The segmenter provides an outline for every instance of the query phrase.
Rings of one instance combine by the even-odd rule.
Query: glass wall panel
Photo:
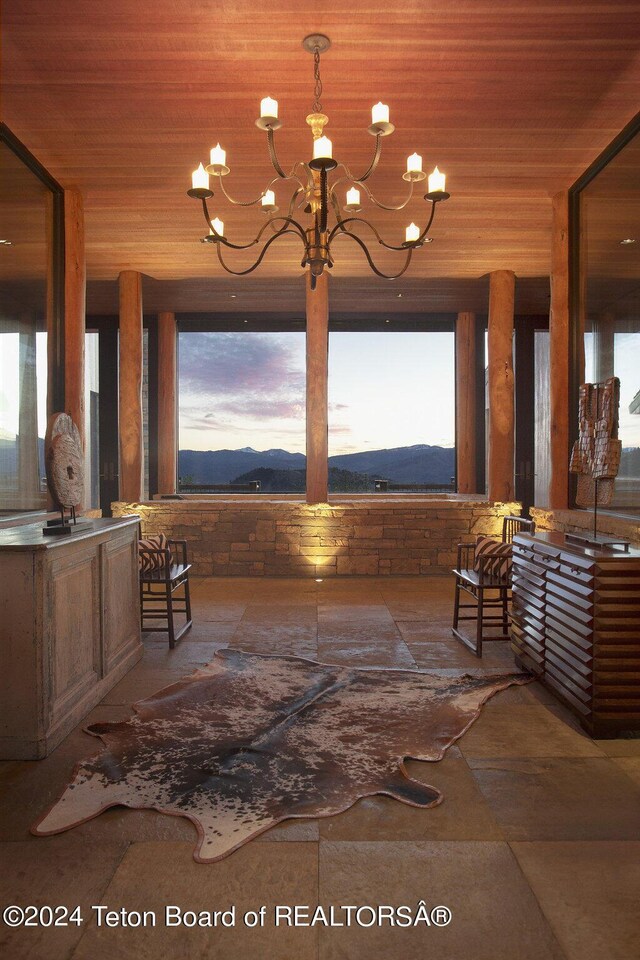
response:
[[[386,480],[389,485],[410,490],[412,486],[437,485],[448,488],[455,473],[455,334],[451,332],[365,332],[331,331],[329,339],[329,492],[373,492],[376,480]]]
[[[179,336],[179,487],[260,483],[262,492],[303,493],[306,487],[305,362],[305,332],[198,332],[180,331]]]
[[[0,141],[0,479],[0,516],[43,509],[47,506],[43,451],[47,417],[47,210],[51,191],[23,162],[4,141]]]
[[[579,214],[581,226],[581,260],[586,275],[583,279],[584,300],[582,310],[584,320],[585,382],[598,382],[614,375],[620,379],[619,437],[622,443],[622,456],[613,500],[608,510],[623,514],[640,515],[640,135],[636,134],[579,193]]]

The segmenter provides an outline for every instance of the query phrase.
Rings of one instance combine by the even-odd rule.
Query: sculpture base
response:
[[[618,550],[628,553],[631,545],[629,541],[621,538],[593,535],[586,535],[570,533],[566,533],[565,538],[568,543],[574,543],[583,546],[601,549]]]

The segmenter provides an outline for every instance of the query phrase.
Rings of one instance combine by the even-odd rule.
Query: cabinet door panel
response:
[[[99,572],[95,545],[77,549],[51,562],[48,592],[48,615],[50,626],[50,714],[52,722],[67,711],[100,677],[100,605]]]
[[[129,532],[126,537],[120,537],[102,544],[100,548],[103,586],[103,603],[102,607],[104,644],[103,653],[103,667],[105,674],[135,645],[139,643],[139,594],[137,548],[137,539]]]

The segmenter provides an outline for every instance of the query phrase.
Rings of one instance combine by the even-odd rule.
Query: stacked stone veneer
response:
[[[195,575],[237,576],[318,576],[443,574],[455,566],[457,542],[473,540],[477,533],[501,534],[503,515],[520,512],[520,503],[493,503],[475,499],[412,499],[408,501],[375,498],[316,505],[292,501],[257,498],[250,500],[193,499],[112,504],[115,517],[136,512],[141,518],[143,535],[164,532],[167,536],[187,540]]]
[[[538,508],[532,508],[531,515],[536,522],[537,530],[554,530],[565,533],[577,533],[590,536],[593,532],[593,512],[584,510],[553,510]],[[635,519],[615,516],[599,510],[597,521],[597,533],[607,536],[620,537],[629,541],[632,545],[640,547],[640,518]]]

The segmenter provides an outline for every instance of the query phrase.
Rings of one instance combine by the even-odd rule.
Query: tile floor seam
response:
[[[522,842],[536,843],[538,842],[547,843],[552,843],[556,842],[561,843],[572,842],[567,840],[559,841],[537,841],[506,841],[510,851],[511,855],[515,861],[519,872],[525,882],[529,888],[541,912],[552,932],[559,949],[566,960],[571,960],[570,956],[564,948],[556,927],[552,920],[545,911],[544,908],[524,871],[520,862],[512,846],[513,843]],[[576,843],[582,843],[585,841],[579,840],[575,840]],[[590,841],[594,843],[599,841]]]
[[[103,902],[106,893],[114,879],[117,872],[120,868],[133,842],[131,841],[125,841],[125,845],[121,856],[116,864],[112,873],[100,893],[100,902]],[[67,960],[72,960],[76,953],[79,949],[84,939],[90,932],[92,928],[90,926],[86,926],[83,931],[81,936],[68,955]]]

